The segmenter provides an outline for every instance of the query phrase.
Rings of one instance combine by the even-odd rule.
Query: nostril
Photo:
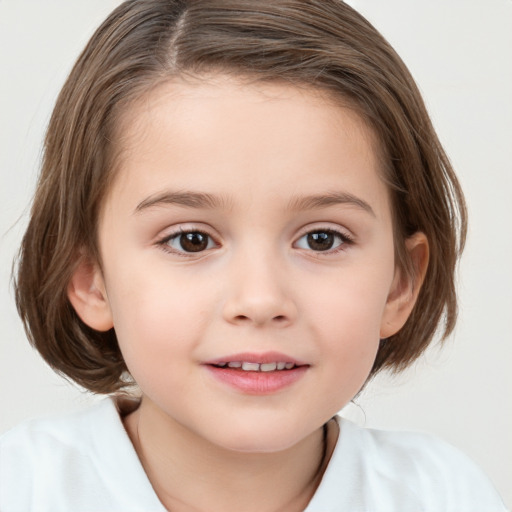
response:
[[[238,315],[233,319],[237,322],[250,322],[251,320],[252,319],[248,316],[244,315]],[[283,323],[287,321],[287,317],[284,315],[278,315],[274,317],[273,316],[272,321],[279,323]],[[261,322],[256,322],[259,323]]]

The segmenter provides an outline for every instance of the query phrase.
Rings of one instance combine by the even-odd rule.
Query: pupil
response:
[[[307,240],[310,247],[315,250],[319,251],[323,251],[328,250],[334,245],[334,237],[332,233],[324,232],[319,232],[317,233],[312,233],[308,234]]]
[[[188,252],[198,252],[202,251],[206,249],[208,244],[208,237],[204,234],[197,232],[192,233],[188,233],[180,235],[180,244],[183,249]]]

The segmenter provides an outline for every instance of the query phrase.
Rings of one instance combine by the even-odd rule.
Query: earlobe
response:
[[[107,295],[103,276],[101,270],[97,264],[91,262],[89,258],[82,257],[73,274],[68,285],[67,294],[70,301],[77,314],[85,324],[94,329],[100,331],[107,331],[113,327],[113,319]]]
[[[429,258],[429,249],[428,240],[425,234],[421,232],[417,232],[405,241],[406,252],[411,263],[411,270],[410,274],[399,268],[396,269],[395,274],[386,305],[381,325],[380,338],[385,339],[397,333],[403,326],[407,320],[416,302],[427,271]]]

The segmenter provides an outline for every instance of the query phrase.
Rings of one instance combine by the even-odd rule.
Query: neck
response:
[[[236,511],[253,512],[303,511],[317,488],[335,444],[337,432],[320,428],[292,447],[282,451],[269,453],[248,453],[228,450],[213,444],[174,421],[148,400],[144,398],[139,408],[125,418],[125,427],[151,483],[162,504],[169,510],[175,512],[227,512]]]

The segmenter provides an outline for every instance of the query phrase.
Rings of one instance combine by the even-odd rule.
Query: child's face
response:
[[[395,271],[392,222],[388,191],[380,178],[372,134],[353,111],[334,104],[314,92],[276,84],[245,86],[220,78],[195,84],[171,83],[157,89],[125,117],[121,136],[125,147],[118,176],[106,200],[98,231],[103,273],[96,271],[92,285],[103,308],[100,323],[94,324],[94,312],[81,315],[96,328],[114,326],[125,361],[147,400],[160,410],[169,426],[178,425],[220,446],[243,451],[273,451],[293,445],[317,429],[355,396],[368,378],[381,339],[400,329],[409,311],[403,278]],[[221,363],[250,363],[245,369],[253,370],[263,363],[259,373],[220,366]],[[297,363],[298,368],[278,370],[274,363]]]

